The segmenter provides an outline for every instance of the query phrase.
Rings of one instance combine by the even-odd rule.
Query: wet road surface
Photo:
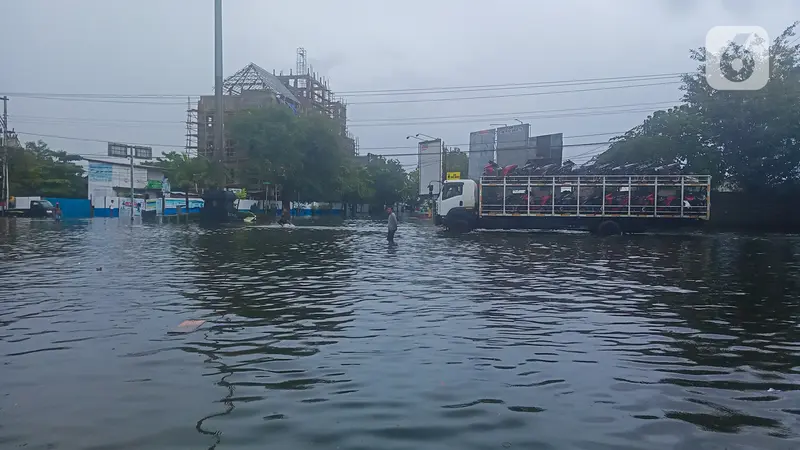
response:
[[[393,247],[387,243],[383,223],[358,221],[285,230],[268,227],[211,230],[185,225],[134,225],[114,219],[57,223],[19,220],[0,224],[0,448],[38,449],[515,449],[800,449],[799,237],[722,235],[629,236],[603,239],[576,233],[475,233],[455,238],[411,221],[402,222]],[[207,321],[196,332],[175,334],[176,325],[189,318]]]

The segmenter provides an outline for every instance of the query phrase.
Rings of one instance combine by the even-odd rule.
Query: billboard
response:
[[[428,185],[433,185],[433,193],[437,194],[440,191],[443,171],[442,162],[442,140],[420,141],[418,147],[419,191],[419,195],[429,195]]]
[[[483,171],[484,166],[490,161],[494,159],[494,152],[496,133],[495,129],[470,132],[470,137],[468,155],[469,159],[468,174],[469,178],[478,181]]]
[[[542,135],[531,138],[531,143],[535,148],[535,155],[537,159],[543,161],[539,164],[562,164],[563,152],[563,133],[557,133],[555,134]]]
[[[529,144],[530,124],[522,124],[512,126],[497,128],[497,163],[503,166],[513,164],[524,165],[527,160],[535,157],[535,152],[530,148]]]
[[[90,162],[88,166],[88,182],[93,183],[107,183],[110,188],[113,177],[113,164]]]
[[[133,158],[146,159],[152,159],[152,147],[130,145],[112,142],[108,142],[108,156],[115,157],[130,157],[132,152]]]

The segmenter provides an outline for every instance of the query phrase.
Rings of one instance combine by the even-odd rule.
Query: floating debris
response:
[[[191,332],[196,330],[204,324],[206,320],[185,320],[179,324],[175,332],[180,333],[186,333]]]

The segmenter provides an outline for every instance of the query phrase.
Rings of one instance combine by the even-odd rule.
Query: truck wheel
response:
[[[616,222],[612,220],[607,220],[600,223],[596,229],[596,233],[600,236],[622,235],[622,229],[620,225]]]

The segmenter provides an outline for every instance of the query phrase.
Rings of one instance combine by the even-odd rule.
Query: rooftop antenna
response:
[[[307,51],[302,47],[297,48],[296,67],[296,74],[299,76],[306,75],[308,71],[307,64]],[[307,87],[305,79],[297,79],[297,88],[305,88]]]
[[[296,70],[297,74],[305,74],[307,71],[307,51],[302,47],[297,48]]]

